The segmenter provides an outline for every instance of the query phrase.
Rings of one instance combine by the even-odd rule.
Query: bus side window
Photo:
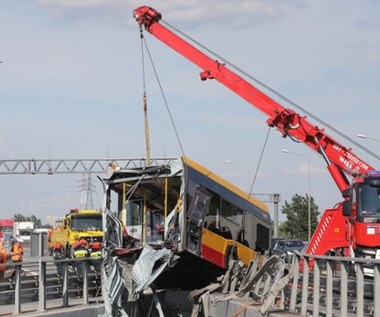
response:
[[[197,186],[195,190],[194,195],[191,200],[189,207],[187,211],[187,219],[188,217],[187,226],[187,239],[188,249],[196,255],[200,255],[201,249],[201,242],[202,228],[205,221],[205,217],[208,212],[211,198],[211,194],[204,189],[199,186]]]
[[[188,218],[194,223],[198,226],[200,226],[204,220],[205,216],[209,209],[210,200],[212,195],[205,190],[198,186],[197,186],[196,190],[190,204],[188,211]]]
[[[263,252],[269,249],[269,240],[270,232],[269,228],[266,227],[261,224],[257,224],[256,230],[257,234],[256,238],[256,245],[255,250],[258,251]]]

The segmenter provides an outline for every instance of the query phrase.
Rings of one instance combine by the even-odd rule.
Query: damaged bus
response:
[[[179,257],[175,264],[158,277],[156,281],[162,287],[176,287],[186,285],[190,288],[202,287],[209,284],[225,271],[230,259],[237,259],[247,265],[259,254],[269,250],[271,235],[271,219],[266,205],[187,157],[176,159],[169,159],[161,164],[125,169],[115,166],[109,170],[103,181],[106,193],[105,210],[105,241],[107,249],[120,256],[140,251],[144,245],[149,245],[155,249],[169,249]]]

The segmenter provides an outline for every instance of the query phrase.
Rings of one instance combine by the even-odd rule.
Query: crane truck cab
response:
[[[343,204],[343,215],[350,218],[355,233],[355,237],[353,240],[353,249],[354,247],[356,257],[373,258],[380,259],[380,171],[369,171],[366,176],[356,179],[350,187],[343,192],[343,197],[346,199]]]
[[[68,257],[73,257],[73,245],[79,240],[83,239],[87,241],[90,248],[94,242],[102,243],[103,239],[103,227],[102,220],[103,216],[101,212],[97,210],[85,210],[71,209],[70,213],[66,214],[61,224],[56,228],[52,229],[49,235],[49,248],[50,254],[53,254],[55,245],[60,244],[62,245],[62,253]]]

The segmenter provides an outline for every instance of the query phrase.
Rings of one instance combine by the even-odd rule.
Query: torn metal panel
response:
[[[107,273],[106,275],[106,269],[102,270],[102,276],[105,281],[103,284],[103,294],[108,294],[105,296],[103,296],[105,304],[105,313],[100,317],[109,317],[114,316],[129,317],[123,307],[123,299],[128,298],[128,289],[124,286],[124,281],[121,276],[117,257],[113,257]]]
[[[120,221],[116,216],[109,212],[104,214],[103,219],[105,225],[104,236],[104,242],[105,248],[114,250],[115,249],[123,248],[122,247],[123,243],[122,238],[122,225]]]
[[[236,317],[239,315],[238,311],[245,312],[245,316],[262,316],[272,309],[283,309],[285,299],[283,293],[283,289],[288,283],[291,276],[288,274],[284,276],[285,262],[277,256],[273,256],[268,259],[261,257],[261,262],[255,259],[249,267],[244,269],[238,261],[231,261],[229,268],[220,284],[213,284],[200,290],[191,292],[196,302],[193,308],[192,317],[197,317],[201,312],[205,316],[229,316],[234,313]]]
[[[145,290],[149,286],[153,283],[156,279],[169,265],[172,266],[173,264],[173,251],[169,250],[165,248],[158,250],[154,249],[148,245],[146,245],[143,250],[139,258],[133,267],[132,278],[135,283],[134,293],[138,294]],[[155,268],[157,261],[161,261],[160,267]]]

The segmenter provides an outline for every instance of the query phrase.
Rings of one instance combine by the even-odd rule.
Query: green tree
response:
[[[309,195],[302,196],[295,194],[292,198],[291,202],[289,204],[286,200],[280,211],[287,216],[287,220],[280,226],[279,230],[280,236],[290,238],[294,238],[301,239],[307,242],[308,238],[308,201]],[[318,214],[319,216],[318,206],[316,205],[312,196],[310,196],[310,212],[311,236],[316,229],[318,222]]]
[[[17,213],[19,214],[15,214],[13,218],[15,220],[13,221],[19,222],[26,221],[26,217],[21,214]]]
[[[34,215],[29,216],[25,216],[21,214],[18,213],[13,216],[14,221],[18,222],[29,221],[33,222],[35,228],[41,228],[42,226],[42,224],[41,219],[38,218]]]
[[[34,223],[34,227],[37,228],[41,228],[42,226],[41,219],[38,218],[34,215],[32,215],[30,216],[28,221],[30,221]]]

